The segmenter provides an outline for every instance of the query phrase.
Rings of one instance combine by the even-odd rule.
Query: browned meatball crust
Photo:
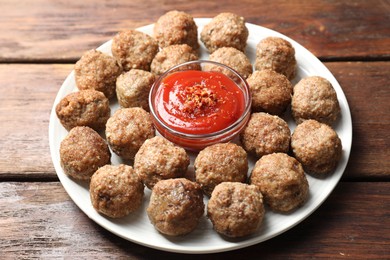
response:
[[[135,154],[136,154],[141,146],[146,140],[155,136],[155,130],[149,113],[143,109],[138,107],[132,108],[123,108],[116,111],[113,116],[108,119],[106,126],[106,135],[107,141],[114,153],[125,159],[134,159]]]
[[[180,45],[171,45],[164,48],[156,55],[152,62],[151,67],[151,72],[157,75],[163,74],[165,72],[169,69],[175,66],[185,62],[198,60],[198,56],[191,47],[186,44],[182,44]],[[200,66],[192,68],[195,69],[199,69]]]
[[[246,46],[249,33],[245,23],[244,17],[239,16],[233,13],[221,13],[213,18],[209,23],[205,25],[201,33],[201,40],[210,53],[212,53],[219,48],[224,47],[232,47],[237,49],[243,52]]]
[[[90,197],[93,207],[99,212],[111,218],[118,218],[123,217],[138,209],[142,204],[144,192],[144,187],[141,181],[131,166],[122,164],[117,166],[110,165],[106,165],[98,169],[92,176],[90,184]]]
[[[77,180],[89,180],[93,174],[98,168],[110,163],[111,155],[108,146],[102,137],[94,130],[88,127],[77,126],[71,129],[67,136],[62,141],[60,145],[60,162],[65,174],[66,174]]]
[[[240,134],[240,139],[244,149],[249,153],[255,154],[258,157],[268,154],[278,152],[288,152],[289,148],[290,138],[291,133],[287,123],[279,117],[262,112],[253,113],[247,125],[244,129]]]
[[[154,36],[158,42],[161,49],[170,45],[182,44],[186,44],[190,46],[195,50],[199,48],[199,45],[197,36],[197,26],[192,16],[187,13],[181,11],[173,10],[175,11],[170,11],[161,16],[157,21],[154,26]]]
[[[92,90],[83,90],[76,92],[71,93],[66,96],[57,104],[56,109],[56,113],[61,123],[68,131],[74,127],[79,126],[88,126],[97,131],[105,128],[105,124],[110,116],[110,112],[109,101],[102,92],[91,89]]]
[[[241,237],[249,235],[257,231],[261,225],[264,217],[264,208],[262,195],[257,186],[234,182],[223,182],[215,187],[207,206],[207,215],[213,224],[214,229],[219,233],[229,237]]]
[[[200,184],[205,194],[210,196],[216,185],[223,182],[246,182],[248,167],[248,163],[247,154],[243,148],[233,143],[218,143],[220,144],[211,145],[200,151],[196,158],[194,163],[196,182]]]
[[[249,77],[253,73],[253,68],[248,57],[242,52],[234,48],[230,47],[222,47],[214,52],[209,56],[209,60],[221,63],[235,70],[245,79]],[[205,70],[211,70],[209,71],[219,70],[219,68],[214,65],[207,64],[207,66],[205,66]],[[220,71],[226,74],[231,77],[230,73],[224,70]]]
[[[125,71],[128,71],[132,69],[136,69],[149,70],[151,62],[158,51],[158,44],[156,40],[150,36],[145,33],[139,31],[133,30],[128,30],[120,32],[114,36],[111,49],[113,55],[120,63]]]
[[[278,37],[267,37],[259,42],[256,48],[256,54],[255,69],[258,70],[268,69],[273,70],[277,72],[286,76],[291,81],[296,75],[297,65],[295,57],[295,50],[289,41]]]
[[[122,68],[114,58],[97,50],[89,50],[83,54],[79,61],[76,62],[75,67],[75,78],[76,84],[79,90],[92,89],[103,92],[106,97],[110,99],[115,95],[115,85],[116,79],[122,72]]]
[[[171,236],[176,236],[188,234],[195,229],[204,213],[204,205],[201,187],[196,183],[184,178],[161,180],[155,185],[152,191],[147,211],[148,216],[151,222],[157,230],[164,234]]]
[[[279,212],[287,212],[295,209],[301,205],[307,200],[309,193],[309,185],[302,166],[295,158],[291,157],[284,153],[273,153],[262,157],[257,161],[252,171],[250,179],[251,184],[258,186],[264,198],[265,203],[269,205],[272,210]]]
[[[321,123],[315,120],[306,120],[295,128],[291,138],[291,147],[296,159],[301,162],[305,170],[310,173],[319,174],[324,174],[329,173],[335,169],[341,157],[342,151],[342,143],[336,132],[329,126],[323,123]]]
[[[331,125],[336,121],[340,113],[340,108],[336,93],[330,82],[325,78],[317,76],[310,76],[299,81],[294,87],[294,92],[291,104],[292,113],[293,117],[298,124],[308,119],[313,119],[326,124]]]
[[[146,140],[137,153],[134,160],[134,168],[136,172],[140,177],[143,182],[148,188],[152,189],[157,182],[164,179],[184,177],[185,174],[190,163],[190,158],[184,149],[175,145],[171,142],[164,138],[159,136],[152,137],[154,138]]]
[[[291,98],[293,90],[292,84],[290,82],[284,75],[271,70],[263,70],[259,71],[254,71],[252,75],[247,79],[250,89],[252,96],[252,111],[257,112],[266,112],[275,115],[281,115],[291,103]]]
[[[151,87],[156,79],[156,76],[152,73],[147,71],[136,69],[131,70],[122,74],[117,78],[116,85],[116,92],[119,104],[122,108],[135,107],[140,107],[149,112],[148,98]]]

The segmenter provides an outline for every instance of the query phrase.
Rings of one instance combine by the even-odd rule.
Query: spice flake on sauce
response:
[[[163,79],[157,91],[155,98],[156,109],[159,117],[163,122],[171,128],[178,131],[189,134],[210,134],[224,129],[239,119],[245,110],[244,93],[236,83],[228,77],[220,72],[191,70],[175,72]]]

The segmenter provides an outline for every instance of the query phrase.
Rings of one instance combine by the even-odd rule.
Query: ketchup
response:
[[[188,134],[210,134],[226,128],[239,119],[244,112],[245,108],[245,104],[244,93],[234,81],[220,72],[208,71],[187,70],[172,73],[163,79],[156,93],[155,99],[155,103],[158,116],[166,125],[175,130]]]

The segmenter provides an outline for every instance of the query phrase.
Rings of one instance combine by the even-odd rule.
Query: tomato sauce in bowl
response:
[[[224,65],[209,61],[195,61],[176,66],[162,75],[153,85],[150,94],[149,100],[153,122],[159,133],[171,141],[187,149],[194,150],[199,150],[209,145],[220,142],[225,142],[230,140],[236,136],[246,124],[249,118],[251,102],[249,88],[244,79],[233,70]],[[189,63],[199,63],[201,70],[193,70],[194,66],[188,66]],[[213,63],[213,71],[205,71],[205,64]],[[222,68],[215,70],[216,66],[220,66]],[[227,69],[229,73],[223,74]]]

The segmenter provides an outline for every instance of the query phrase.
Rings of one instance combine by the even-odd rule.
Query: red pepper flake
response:
[[[214,107],[217,105],[218,99],[217,95],[209,88],[202,85],[196,84],[198,85],[188,86],[184,89],[184,95],[185,99],[184,106],[184,112],[195,115],[202,113],[205,109],[209,109]]]

